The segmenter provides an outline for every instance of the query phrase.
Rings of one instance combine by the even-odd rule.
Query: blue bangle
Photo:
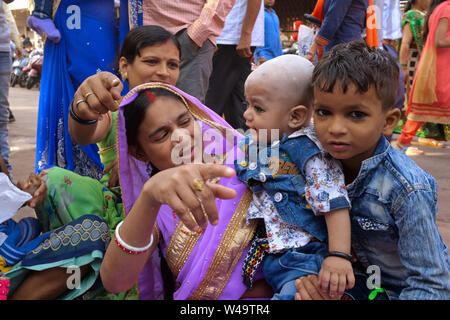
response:
[[[325,254],[325,258],[326,258],[330,256],[339,257],[348,260],[350,263],[353,260],[351,255],[341,252],[336,251],[332,251]]]

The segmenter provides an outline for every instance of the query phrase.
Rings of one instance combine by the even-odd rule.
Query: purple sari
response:
[[[173,299],[225,299],[234,300],[239,299],[246,290],[241,274],[242,265],[255,229],[254,225],[247,225],[245,217],[251,198],[251,193],[243,183],[234,176],[230,178],[220,178],[220,184],[235,190],[237,195],[234,199],[228,200],[215,199],[219,215],[219,223],[215,226],[209,225],[201,235],[194,235],[176,219],[170,207],[166,205],[161,206],[157,219],[157,224],[162,237],[160,247],[172,271],[176,276],[177,288]],[[118,125],[119,166],[125,213],[128,213],[139,195],[145,182],[149,179],[149,164],[139,161],[128,153],[123,111],[128,104],[135,99],[141,90],[153,87],[164,88],[177,94],[182,97],[187,108],[197,121],[201,128],[204,144],[203,154],[208,154],[225,158],[224,164],[234,169],[234,160],[242,157],[241,151],[236,147],[241,135],[236,131],[223,119],[195,98],[170,85],[158,83],[149,83],[136,87],[125,96],[119,108]],[[162,280],[160,275],[158,251],[156,249],[139,276],[138,285],[140,299],[162,299]]]

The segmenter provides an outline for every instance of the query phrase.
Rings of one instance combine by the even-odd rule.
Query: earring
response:
[[[122,72],[124,73],[121,73],[122,80],[125,81],[127,80],[127,72]]]

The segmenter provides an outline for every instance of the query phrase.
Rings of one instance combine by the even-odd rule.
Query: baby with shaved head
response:
[[[267,129],[269,141],[271,137],[271,130],[275,129],[279,129],[279,134],[285,134],[289,135],[303,126],[309,124],[311,118],[313,98],[312,75],[314,67],[312,63],[305,59],[297,55],[284,55],[270,60],[260,66],[248,76],[245,85],[245,90],[247,102],[249,107],[244,114],[247,126],[255,131],[255,141],[260,137],[260,129]]]
[[[293,299],[296,292],[295,279],[311,274],[319,274],[319,287],[334,297],[342,295],[345,289],[350,289],[354,284],[350,250],[350,224],[349,213],[350,203],[345,187],[345,181],[340,163],[323,150],[311,122],[313,98],[312,76],[314,67],[310,61],[297,55],[282,55],[264,63],[249,75],[245,84],[245,94],[248,107],[243,116],[251,132],[240,141],[244,154],[243,159],[235,160],[235,167],[239,180],[246,182],[253,194],[253,199],[247,212],[247,221],[256,220],[258,226],[243,267],[243,281],[248,287],[252,287],[257,268],[261,264],[265,280],[275,289],[273,299]]]

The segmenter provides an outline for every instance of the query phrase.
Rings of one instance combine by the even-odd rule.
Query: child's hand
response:
[[[343,258],[330,256],[325,259],[323,263],[320,271],[318,281],[319,286],[324,293],[329,293],[330,297],[338,297],[343,296],[344,290],[354,288],[355,280],[352,268],[351,262]]]
[[[108,187],[110,188],[115,187],[119,185],[119,163],[118,159],[116,159],[104,169],[103,173],[106,174],[109,172],[111,172],[110,176],[108,180]]]
[[[38,175],[31,173],[27,180],[22,180],[17,183],[17,187],[23,191],[27,192],[31,194],[33,198],[26,203],[32,208],[34,208],[41,204],[45,199],[47,195],[47,188],[46,184],[42,178]]]

